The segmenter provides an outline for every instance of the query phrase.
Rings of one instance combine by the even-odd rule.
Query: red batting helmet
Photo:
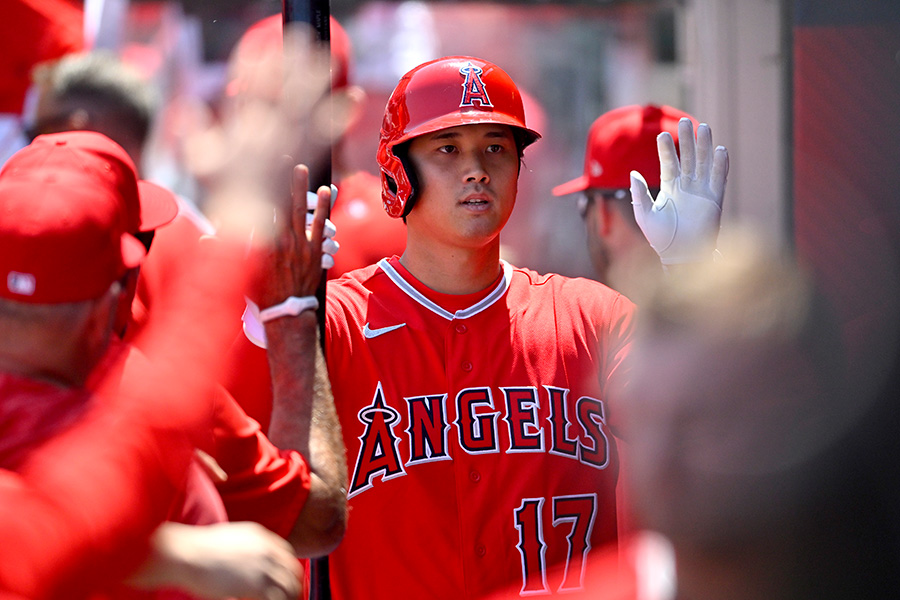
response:
[[[630,185],[630,170],[641,172],[650,188],[658,188],[660,184],[660,168],[656,137],[662,132],[670,132],[678,148],[678,122],[683,116],[691,119],[695,128],[698,124],[696,119],[687,113],[666,105],[658,106],[650,104],[644,106],[633,105],[617,108],[605,113],[596,119],[589,130],[583,175],[553,188],[552,193],[557,196],[583,191],[589,188],[604,190],[628,189]]]
[[[490,123],[505,124],[520,132],[522,148],[539,139],[540,134],[526,127],[522,98],[513,80],[499,67],[482,59],[464,56],[451,56],[423,63],[403,76],[394,90],[386,105],[377,157],[382,173],[382,198],[385,209],[390,216],[400,218],[415,190],[400,158],[393,152],[396,146],[418,136],[458,125]]]

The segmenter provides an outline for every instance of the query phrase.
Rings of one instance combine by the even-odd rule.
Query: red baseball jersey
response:
[[[262,432],[258,423],[246,414],[233,397],[223,387],[209,382],[208,395],[190,399],[198,404],[200,412],[207,412],[206,427],[195,438],[198,447],[211,455],[228,476],[226,481],[206,486],[196,481],[185,491],[192,492],[182,499],[183,506],[169,518],[179,522],[205,524],[212,521],[207,517],[203,519],[189,518],[196,503],[191,501],[201,495],[208,497],[206,504],[218,503],[222,511],[218,521],[255,521],[285,538],[289,535],[308,497],[311,481],[308,465],[305,458],[296,450],[283,450],[274,446]],[[147,360],[138,348],[121,342],[114,342],[114,348],[126,347],[128,355],[122,376],[125,384],[138,385],[141,375],[148,370]],[[209,479],[194,469],[187,474],[197,479]]]
[[[132,303],[132,319],[126,331],[126,340],[133,342],[148,323],[150,314],[160,310],[159,300],[190,265],[185,257],[195,255],[201,236],[214,234],[213,226],[200,211],[184,198],[177,196],[178,212],[172,222],[155,230],[152,246],[142,264],[135,294]],[[178,310],[180,307],[169,305],[168,310]],[[240,306],[234,308],[236,314],[240,314]],[[167,306],[163,303],[163,310]]]
[[[171,478],[176,473],[180,482],[190,461],[190,448],[177,436],[162,436],[150,426],[139,411],[131,410],[117,399],[98,401],[84,388],[69,388],[8,373],[0,373],[0,504],[0,513],[13,516],[3,521],[4,543],[0,545],[0,591],[19,592],[23,597],[86,598],[88,591],[107,589],[131,571],[147,556],[149,535],[165,519],[178,490]]]
[[[549,595],[581,589],[590,551],[617,540],[616,486],[618,478],[618,451],[610,426],[607,392],[614,379],[625,376],[624,360],[630,341],[635,307],[625,297],[594,281],[539,274],[503,263],[502,273],[490,288],[474,295],[441,295],[417,282],[395,258],[352,272],[328,285],[326,357],[348,456],[350,519],[344,542],[329,558],[334,598],[476,598],[512,586],[511,596]]]
[[[258,423],[247,415],[224,389],[218,388],[213,432],[214,448],[211,454],[228,475],[228,479],[217,486],[231,521],[255,521],[285,538],[289,536],[309,495],[311,476],[306,459],[296,450],[276,448],[262,432]]]
[[[620,538],[617,545],[594,549],[587,563],[583,590],[566,595],[571,600],[674,600],[676,596],[676,579],[674,551],[669,541],[659,534],[649,531],[635,531],[624,537]],[[508,596],[509,591],[502,591],[484,600],[500,600]],[[564,564],[555,568],[565,568]]]

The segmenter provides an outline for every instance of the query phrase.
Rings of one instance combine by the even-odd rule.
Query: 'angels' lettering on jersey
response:
[[[456,432],[458,448],[470,455],[505,453],[548,453],[568,458],[597,469],[605,469],[610,463],[610,442],[604,429],[606,420],[603,401],[585,395],[576,400],[574,414],[569,414],[567,398],[571,390],[544,385],[541,395],[535,386],[507,387],[471,387],[460,390],[453,401],[456,418],[451,421],[447,412],[447,393],[404,398],[407,427],[398,433],[397,428],[403,420],[400,410],[388,405],[380,381],[371,402],[357,413],[363,429],[348,496],[352,497],[373,487],[373,480],[378,476],[384,481],[407,475],[407,467],[430,462],[452,460],[449,446],[451,423]],[[400,448],[403,433],[409,449],[404,463]],[[542,400],[548,408],[545,425],[539,417]],[[501,421],[508,434],[504,442],[500,434]]]

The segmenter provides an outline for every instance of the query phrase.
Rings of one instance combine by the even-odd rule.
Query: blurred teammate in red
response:
[[[96,131],[108,136],[122,146],[140,171],[143,162],[145,145],[158,109],[152,88],[140,75],[110,52],[101,50],[84,53],[70,54],[54,62],[42,65],[33,73],[38,92],[36,107],[28,132],[31,137],[47,133],[83,130]],[[121,333],[127,339],[134,339],[150,317],[155,298],[163,293],[168,281],[175,277],[183,261],[183,256],[192,252],[201,236],[213,234],[214,227],[190,200],[171,194],[160,203],[166,202],[165,220],[159,219],[143,225],[139,237],[149,249],[152,242],[153,250],[142,265],[140,278],[134,283],[136,290],[130,317],[123,321]]]
[[[7,0],[0,5],[0,68],[0,166],[13,154],[28,143],[24,132],[23,115],[26,109],[28,94],[32,84],[31,72],[33,67],[42,62],[56,59],[69,53],[80,51],[83,47],[84,13],[83,2],[74,0]]]
[[[384,215],[380,178],[361,169],[349,173],[344,164],[342,149],[343,139],[335,139],[332,151],[332,170],[338,193],[329,215],[338,232],[340,251],[334,254],[334,264],[327,271],[328,278],[333,279],[350,270],[371,264],[382,258],[402,253],[405,241],[405,225]],[[270,388],[264,380],[261,384],[254,374],[267,371],[268,365],[266,353],[254,344],[259,342],[259,333],[250,333],[249,337],[240,335],[233,348],[233,368],[229,370],[225,385],[249,415],[260,423],[264,431],[269,428],[272,402]],[[257,83],[260,63],[268,57],[281,55],[283,28],[281,15],[271,15],[252,25],[237,44],[230,60],[229,82],[225,93],[226,112],[235,102],[235,96]],[[330,21],[331,86],[349,128],[356,120],[366,99],[362,89],[352,84],[352,45],[343,27],[332,17]],[[272,101],[277,103],[281,90],[270,91]]]
[[[152,358],[120,382],[121,354],[110,352],[119,304],[130,299],[124,285],[127,274],[145,258],[145,248],[132,234],[153,211],[139,211],[139,194],[146,200],[146,187],[139,187],[133,164],[121,148],[100,133],[80,132],[43,136],[11,158],[0,173],[0,204],[6,217],[0,225],[0,331],[0,388],[0,418],[4,432],[0,466],[17,474],[4,475],[3,501],[18,497],[24,501],[19,526],[4,534],[0,589],[26,597],[79,597],[97,591],[128,598],[134,593],[121,586],[127,574],[138,588],[183,587],[206,597],[245,596],[262,598],[268,584],[296,593],[298,569],[288,544],[262,529],[233,529],[217,537],[220,547],[201,557],[189,548],[201,528],[169,529],[162,538],[158,528],[183,493],[196,438],[209,428],[209,406],[197,399],[207,397],[210,378],[222,360],[221,340],[227,335],[225,304],[201,305],[208,292],[223,298],[235,297],[247,282],[239,259],[245,248],[231,241],[212,247],[204,256],[188,255],[190,277],[177,282],[169,295],[182,310],[163,319],[146,339]],[[95,473],[85,479],[67,461],[83,459]],[[216,267],[236,262],[239,268],[213,279]],[[178,372],[188,357],[195,361],[195,370]],[[202,586],[206,577],[219,585]],[[231,565],[236,572],[215,571]]]
[[[405,228],[401,223],[384,215],[381,197],[381,185],[378,176],[362,170],[350,172],[346,168],[342,150],[343,140],[339,138],[335,141],[331,156],[333,179],[339,191],[330,216],[340,234],[341,250],[334,257],[334,266],[328,270],[328,278],[335,278],[347,271],[374,263],[381,258],[402,252],[405,238]],[[253,77],[253,66],[268,53],[281,53],[283,17],[279,14],[265,18],[251,26],[238,42],[232,57],[231,79],[226,90],[226,96],[231,96],[246,85],[246,79]],[[357,118],[366,99],[365,93],[360,87],[352,85],[353,49],[347,33],[333,16],[330,20],[330,46],[332,58],[332,89],[340,98],[341,111],[346,111],[350,122],[347,127],[351,127]]]
[[[213,398],[208,430],[196,440],[199,449],[215,460],[227,478],[216,481],[217,491],[204,475],[196,490],[210,507],[217,505],[214,521],[255,521],[293,542],[300,555],[320,553],[332,547],[342,535],[342,504],[331,501],[331,488],[340,489],[339,481],[324,483],[319,473],[320,460],[343,460],[320,453],[310,463],[308,450],[276,448],[226,391],[218,387]],[[33,128],[34,133],[80,129],[101,132],[122,143],[129,155],[139,162],[155,109],[148,84],[111,54],[98,52],[69,56],[37,73],[42,92]],[[140,331],[154,318],[165,318],[167,312],[181,310],[176,304],[156,299],[166,297],[166,290],[190,263],[184,260],[196,252],[202,235],[212,233],[211,223],[186,200],[167,194],[167,198],[156,198],[155,211],[167,217],[143,221],[137,234],[149,249],[141,269],[130,272],[128,280],[132,310],[121,310],[116,330],[126,340],[120,351],[129,353],[128,368],[142,364],[142,354],[131,345],[141,343]],[[311,344],[309,361],[298,361],[291,367],[300,378],[308,374],[310,379],[295,392],[311,400],[315,344]],[[242,300],[231,305],[236,325],[243,307]],[[186,506],[186,514],[175,518],[196,521],[196,511]],[[142,201],[142,213],[151,207]]]

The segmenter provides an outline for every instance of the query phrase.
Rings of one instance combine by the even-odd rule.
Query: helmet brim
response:
[[[522,127],[518,121],[503,114],[488,112],[481,110],[470,111],[442,116],[425,122],[407,131],[405,135],[395,141],[391,146],[396,146],[417,137],[445,129],[462,125],[485,124],[496,124],[507,125],[522,132],[525,136],[524,147],[540,139],[541,135],[536,131]]]

